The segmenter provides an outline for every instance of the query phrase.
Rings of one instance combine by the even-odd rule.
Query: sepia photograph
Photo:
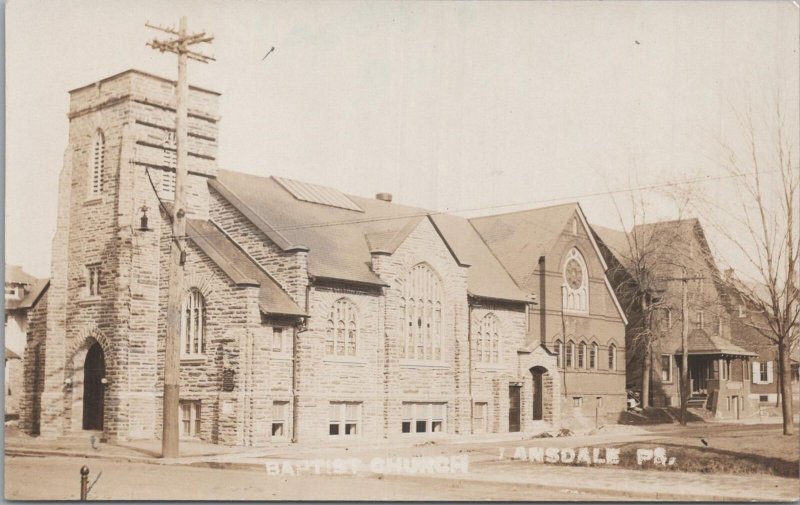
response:
[[[798,1],[690,1],[8,0],[5,4],[5,95],[4,499],[11,501],[290,501],[797,502],[800,498],[800,8]]]

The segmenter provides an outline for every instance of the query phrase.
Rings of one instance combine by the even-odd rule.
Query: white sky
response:
[[[176,25],[180,14],[188,15],[190,29],[205,29],[217,38],[206,50],[219,60],[209,65],[190,62],[190,82],[222,92],[219,155],[220,167],[264,175],[278,175],[335,187],[349,193],[370,196],[379,191],[393,192],[396,202],[438,210],[462,210],[522,203],[532,207],[578,199],[592,223],[620,228],[619,219],[609,196],[581,197],[614,188],[662,183],[716,173],[708,156],[714,140],[730,122],[730,106],[748,103],[781,88],[788,98],[792,119],[798,111],[798,7],[791,2],[512,2],[324,2],[11,0],[6,10],[6,260],[38,276],[49,276],[51,240],[55,230],[57,179],[67,139],[68,91],[132,67],[174,79],[176,57],[147,48],[144,42],[159,34],[144,27],[145,21]],[[651,219],[678,217],[669,202],[653,194]],[[481,211],[490,214],[520,207],[504,207]],[[277,48],[265,61],[261,59],[272,45]]]

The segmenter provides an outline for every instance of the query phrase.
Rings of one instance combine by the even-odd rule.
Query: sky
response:
[[[218,60],[207,65],[190,62],[190,83],[221,92],[219,167],[263,176],[276,175],[330,186],[361,197],[389,191],[398,203],[473,216],[579,200],[591,223],[618,228],[631,224],[628,194],[615,192],[616,203],[606,192],[717,176],[713,142],[731,134],[731,109],[760,103],[780,89],[792,122],[798,121],[800,10],[795,2],[335,2],[51,0],[10,0],[6,7],[6,260],[39,277],[49,276],[51,241],[55,231],[58,176],[67,142],[68,91],[131,68],[175,79],[177,73],[176,56],[151,50],[144,43],[161,34],[145,27],[145,22],[176,26],[180,15],[187,15],[190,30],[205,30],[216,38],[202,50]],[[672,200],[656,190],[643,192],[650,220],[679,218]]]

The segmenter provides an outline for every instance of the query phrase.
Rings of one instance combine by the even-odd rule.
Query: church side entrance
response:
[[[104,385],[101,380],[105,377],[105,362],[103,350],[99,344],[95,343],[89,350],[86,356],[84,367],[83,400],[83,430],[103,430],[104,404]]]

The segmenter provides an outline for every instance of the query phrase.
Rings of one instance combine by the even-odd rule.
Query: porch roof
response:
[[[708,335],[704,330],[694,330],[689,334],[688,345],[688,354],[693,355],[721,355],[740,356],[757,357],[757,353],[744,349],[718,336]],[[678,341],[674,354],[681,354],[682,350],[680,341]]]

